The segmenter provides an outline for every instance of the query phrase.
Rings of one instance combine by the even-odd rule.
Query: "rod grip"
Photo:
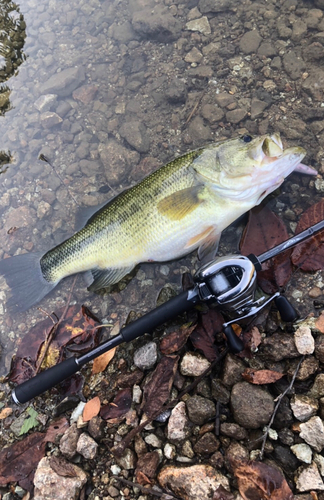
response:
[[[80,367],[77,362],[76,358],[72,357],[40,373],[19,385],[12,391],[12,398],[16,404],[22,404],[41,394],[64,380],[78,371],[79,371]]]

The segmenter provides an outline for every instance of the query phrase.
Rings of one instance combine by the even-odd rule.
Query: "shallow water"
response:
[[[73,233],[79,205],[96,206],[140,179],[178,154],[218,139],[245,132],[256,133],[280,131],[286,145],[298,144],[310,151],[306,161],[321,170],[324,121],[323,102],[323,86],[319,69],[324,53],[321,36],[324,31],[323,12],[310,2],[295,1],[239,2],[234,0],[177,2],[172,0],[86,1],[20,1],[19,8],[26,24],[26,37],[16,74],[4,81],[10,90],[10,106],[7,99],[0,120],[1,150],[12,157],[11,163],[3,161],[0,188],[0,258],[26,251],[46,251]],[[72,301],[86,304],[101,318],[122,324],[131,310],[142,312],[152,308],[162,287],[169,284],[176,290],[180,289],[182,272],[194,269],[196,256],[189,256],[179,262],[142,266],[127,287],[102,298],[88,293],[80,276],[72,295]],[[294,173],[270,204],[281,215],[293,232],[299,213],[322,196],[323,184]],[[14,318],[5,312],[5,284],[0,292],[0,342],[3,350],[0,371],[6,373],[19,340],[45,313],[35,308]],[[66,304],[73,279],[69,278],[41,303],[42,309],[49,312]],[[235,227],[230,230],[221,251],[236,250],[239,230]],[[128,122],[137,122],[138,135],[131,133],[127,127]],[[54,167],[38,159],[43,153]],[[313,74],[318,77],[319,85],[309,81]],[[297,276],[298,287],[303,287],[303,277]],[[321,276],[317,275],[313,283],[321,284]],[[255,30],[249,38],[242,35]]]

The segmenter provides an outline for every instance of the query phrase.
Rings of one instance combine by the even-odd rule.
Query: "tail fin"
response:
[[[48,282],[43,276],[40,265],[40,260],[43,254],[41,253],[26,253],[0,261],[0,275],[4,276],[11,290],[11,295],[7,303],[9,310],[13,312],[21,312],[28,309],[37,303],[45,296],[56,286],[57,282]]]

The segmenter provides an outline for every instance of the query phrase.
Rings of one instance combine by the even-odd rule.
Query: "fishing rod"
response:
[[[203,302],[214,306],[222,312],[235,317],[223,324],[223,330],[230,350],[234,353],[242,351],[244,347],[242,340],[235,335],[232,324],[254,316],[270,303],[274,301],[283,321],[292,322],[297,319],[297,313],[286,297],[278,292],[267,298],[263,297],[256,300],[255,295],[257,284],[257,272],[262,269],[262,263],[303,241],[324,228],[324,219],[318,223],[258,256],[251,254],[249,256],[233,255],[217,258],[201,267],[195,274],[193,288],[183,292],[121,329],[119,334],[96,347],[78,358],[72,357],[40,373],[19,385],[12,392],[13,401],[17,404],[22,404],[43,393],[77,372],[86,364],[100,355],[125,342],[130,342],[147,333],[152,333],[154,329],[181,314],[191,309],[197,304]]]

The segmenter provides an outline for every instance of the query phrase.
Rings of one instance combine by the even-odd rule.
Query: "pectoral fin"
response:
[[[189,248],[194,246],[198,247],[198,256],[199,260],[206,262],[213,259],[217,253],[220,237],[221,236],[217,230],[214,226],[209,226],[200,233],[191,238],[188,241],[185,248]]]
[[[85,274],[85,278],[88,285],[88,291],[96,291],[109,286],[113,284],[117,283],[125,276],[131,272],[134,266],[130,266],[125,268],[111,268],[102,270],[98,269],[94,269],[86,272]]]
[[[159,202],[157,206],[159,212],[163,215],[167,217],[172,220],[180,220],[197,208],[203,201],[199,198],[199,194],[203,191],[204,187],[200,185],[198,186],[193,186],[189,188],[181,190],[166,197]]]

